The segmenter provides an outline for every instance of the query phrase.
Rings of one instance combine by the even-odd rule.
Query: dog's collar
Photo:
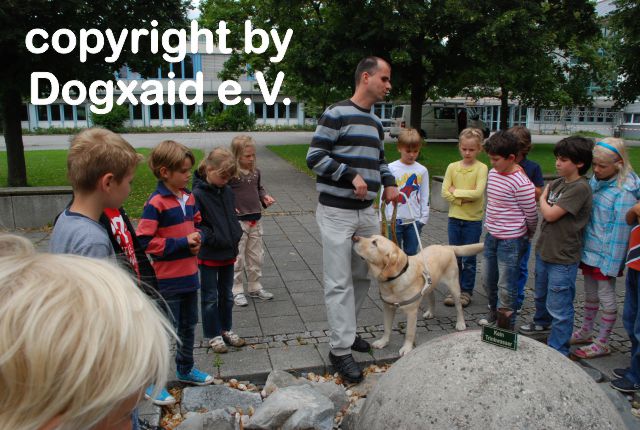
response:
[[[381,282],[387,282],[392,281],[399,278],[401,276],[406,272],[409,266],[409,259],[407,256],[407,261],[405,265],[401,271],[396,275],[392,277],[390,277],[383,281]]]

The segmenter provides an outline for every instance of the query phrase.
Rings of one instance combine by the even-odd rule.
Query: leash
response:
[[[393,202],[393,209],[390,230],[386,216],[386,211],[387,203],[383,200],[380,207],[381,215],[381,236],[387,237],[391,236],[391,239],[397,246],[398,244],[396,229],[397,207],[397,202]]]

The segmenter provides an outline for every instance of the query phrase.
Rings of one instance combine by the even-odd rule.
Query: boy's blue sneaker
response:
[[[157,405],[162,406],[171,405],[176,403],[176,400],[164,387],[155,398],[152,397],[155,386],[151,384],[145,391],[145,397],[153,403]]]
[[[206,373],[202,372],[195,368],[192,368],[190,372],[186,374],[183,374],[179,372],[176,372],[176,375],[179,381],[190,384],[195,385],[202,386],[211,384],[213,381],[213,377]]]

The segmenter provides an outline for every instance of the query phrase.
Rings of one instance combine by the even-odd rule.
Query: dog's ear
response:
[[[384,268],[381,273],[380,276],[384,278],[388,278],[397,275],[400,270],[402,269],[401,264],[401,257],[402,251],[398,247],[394,247],[385,257],[386,260]]]

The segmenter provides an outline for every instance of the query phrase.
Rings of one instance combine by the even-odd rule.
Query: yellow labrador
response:
[[[397,307],[401,308],[407,315],[407,324],[404,344],[399,352],[401,356],[413,349],[415,337],[418,310],[424,294],[428,296],[428,309],[422,316],[427,319],[434,317],[435,296],[433,291],[440,282],[445,283],[454,299],[457,316],[456,329],[460,331],[465,330],[466,326],[460,298],[459,278],[456,257],[476,255],[482,251],[483,243],[460,246],[431,245],[415,256],[408,256],[390,240],[380,235],[375,235],[369,238],[354,237],[354,250],[368,263],[370,276],[377,281],[384,306],[384,336],[371,345],[375,348],[380,349],[385,347],[389,342],[394,315]]]

